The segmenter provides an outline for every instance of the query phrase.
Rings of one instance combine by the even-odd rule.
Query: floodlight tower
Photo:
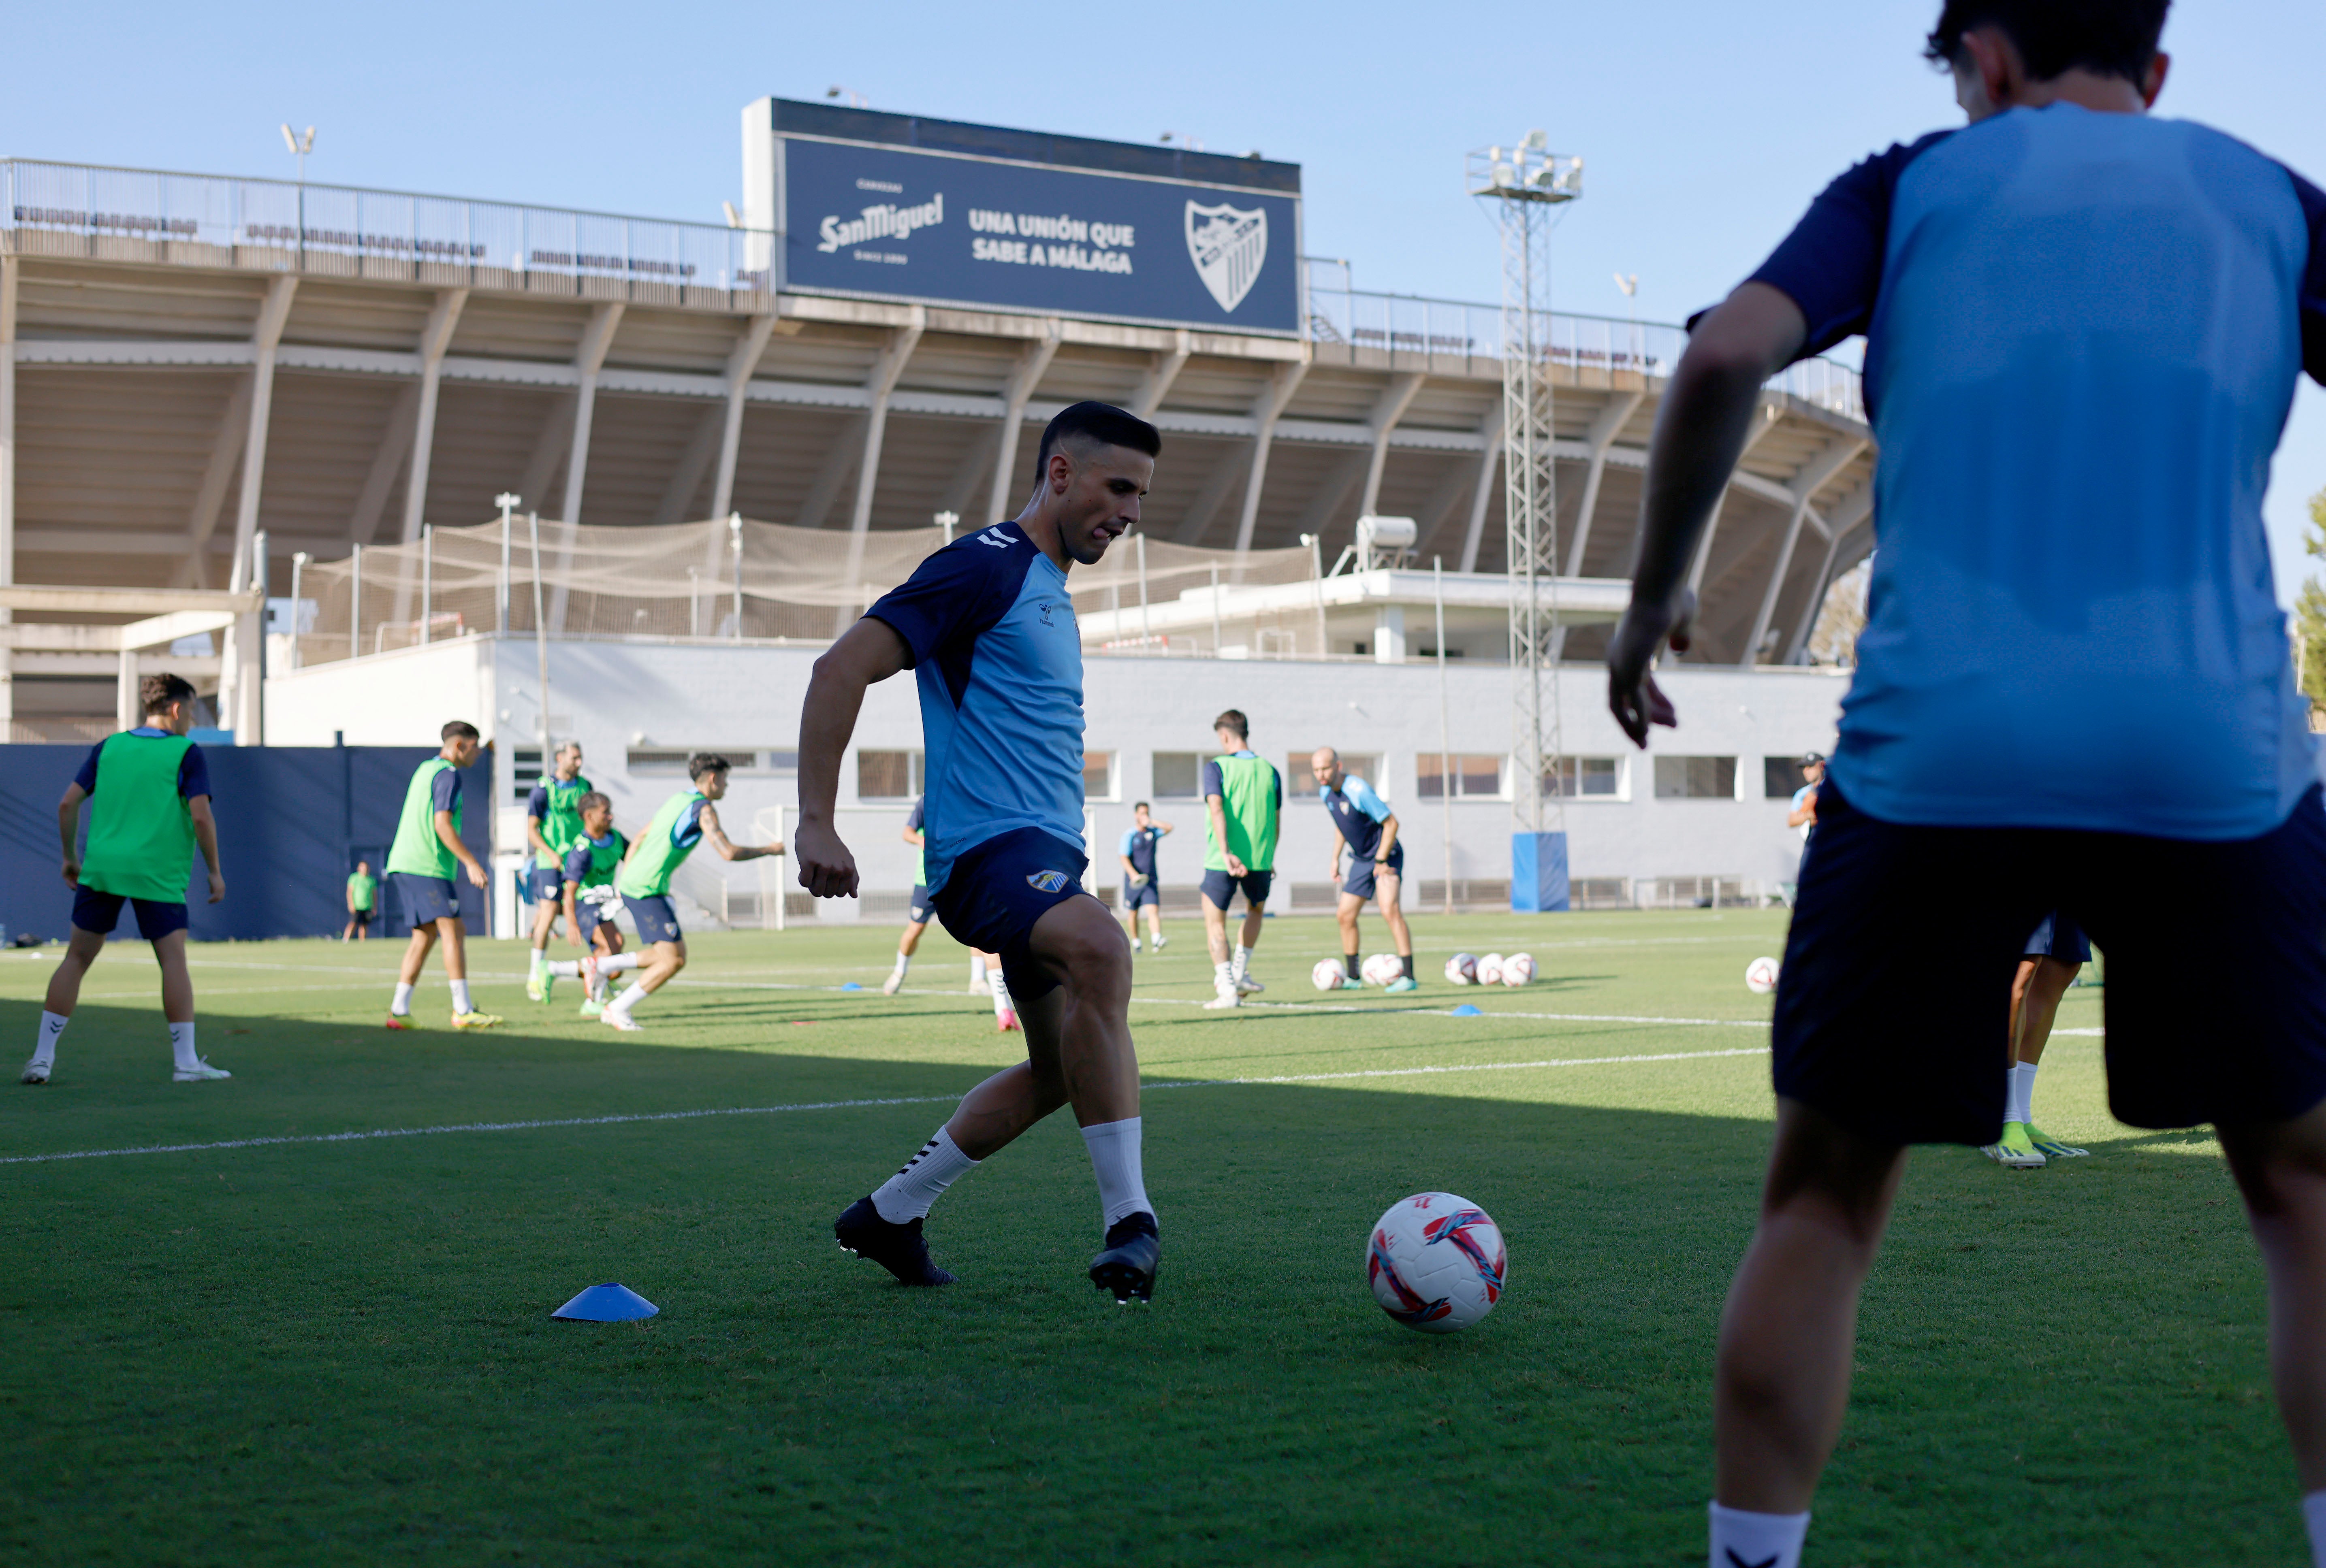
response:
[[[1466,159],[1466,189],[1496,209],[1502,237],[1503,288],[1502,311],[1504,469],[1506,490],[1506,568],[1512,582],[1509,628],[1513,680],[1513,909],[1538,911],[1568,906],[1562,781],[1550,778],[1562,749],[1557,681],[1557,522],[1552,387],[1550,238],[1558,209],[1581,196],[1582,158],[1549,152],[1546,133],[1531,129],[1516,145],[1474,152]],[[1543,808],[1546,784],[1553,791],[1549,823]],[[1552,674],[1548,706],[1544,691],[1546,664]]]

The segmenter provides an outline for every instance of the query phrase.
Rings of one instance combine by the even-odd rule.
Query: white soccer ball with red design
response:
[[[1447,959],[1445,968],[1445,977],[1449,983],[1456,985],[1468,985],[1476,983],[1478,960],[1475,956],[1465,952],[1459,952]]]
[[[1521,987],[1530,983],[1535,977],[1535,964],[1531,955],[1521,953],[1506,957],[1501,966],[1501,979],[1504,986],[1513,988]]]
[[[1777,986],[1780,970],[1779,960],[1763,955],[1750,961],[1745,971],[1745,983],[1749,990],[1757,995],[1766,995],[1773,992]]]
[[[1344,970],[1339,960],[1319,960],[1312,968],[1311,979],[1313,987],[1320,992],[1340,989]]]
[[[1480,985],[1496,985],[1502,982],[1502,968],[1505,956],[1499,953],[1489,953],[1479,958],[1475,965],[1475,979]]]
[[[1480,1322],[1499,1302],[1506,1279],[1506,1252],[1500,1229],[1482,1209],[1457,1195],[1435,1192],[1417,1193],[1391,1207],[1374,1226],[1367,1247],[1367,1278],[1378,1304],[1393,1319],[1421,1332],[1451,1333]]]
[[[1367,982],[1378,987],[1385,987],[1402,977],[1403,968],[1401,960],[1394,953],[1376,953],[1364,960],[1361,967],[1361,976]]]

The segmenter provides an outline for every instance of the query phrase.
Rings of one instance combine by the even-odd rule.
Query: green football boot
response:
[[[2005,1123],[2002,1137],[1997,1143],[1984,1146],[1981,1152],[2007,1169],[2042,1168],[2047,1163],[2045,1155],[2035,1147],[2025,1125],[2014,1120]]]
[[[2088,1149],[2066,1146],[2031,1123],[2026,1125],[2024,1129],[2033,1146],[2042,1155],[2052,1159],[2086,1157],[2090,1154]]]

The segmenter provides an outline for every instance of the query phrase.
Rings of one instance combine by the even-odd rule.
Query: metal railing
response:
[[[1485,374],[1498,362],[1502,334],[1500,307],[1494,304],[1355,290],[1349,263],[1331,258],[1306,257],[1308,310],[1304,335],[1320,348],[1381,353],[1392,368],[1404,364],[1421,370],[1455,363],[1466,372]],[[1688,343],[1685,329],[1676,325],[1579,313],[1552,312],[1542,339],[1561,384],[1602,386],[1624,375],[1668,377]],[[1837,361],[1821,357],[1799,362],[1772,377],[1768,385],[1816,406],[1861,421],[1865,417],[1857,371]]]
[[[312,183],[10,159],[0,161],[0,251],[418,282],[730,310],[768,308],[769,235],[701,224]]]

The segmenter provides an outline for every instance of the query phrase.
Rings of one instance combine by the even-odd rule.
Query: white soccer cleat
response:
[[[1134,937],[1130,939],[1130,950],[1134,955],[1141,951],[1141,945],[1140,939]]]
[[[1242,997],[1234,988],[1222,991],[1203,1007],[1207,1010],[1226,1010],[1239,1008],[1242,1005]]]
[[[1167,945],[1169,939],[1166,936],[1158,934],[1151,939],[1151,946],[1154,951],[1159,952]]]
[[[609,1007],[600,1016],[600,1021],[609,1026],[623,1032],[644,1032],[644,1026],[633,1018],[627,1010],[619,1010]]]
[[[991,994],[991,989],[989,982],[983,979],[973,979],[967,988],[968,994],[981,996],[988,996]]]
[[[1262,983],[1246,974],[1237,976],[1234,982],[1238,994],[1242,996],[1248,996],[1264,992],[1267,988]]]
[[[229,1080],[232,1076],[229,1072],[215,1067],[203,1059],[199,1059],[192,1069],[178,1069],[173,1072],[173,1081],[185,1082]]]
[[[903,973],[891,970],[891,974],[882,984],[881,990],[884,995],[894,996],[902,987],[905,977]]]
[[[52,1064],[37,1061],[28,1061],[21,1075],[20,1082],[26,1085],[43,1085],[49,1081]]]

